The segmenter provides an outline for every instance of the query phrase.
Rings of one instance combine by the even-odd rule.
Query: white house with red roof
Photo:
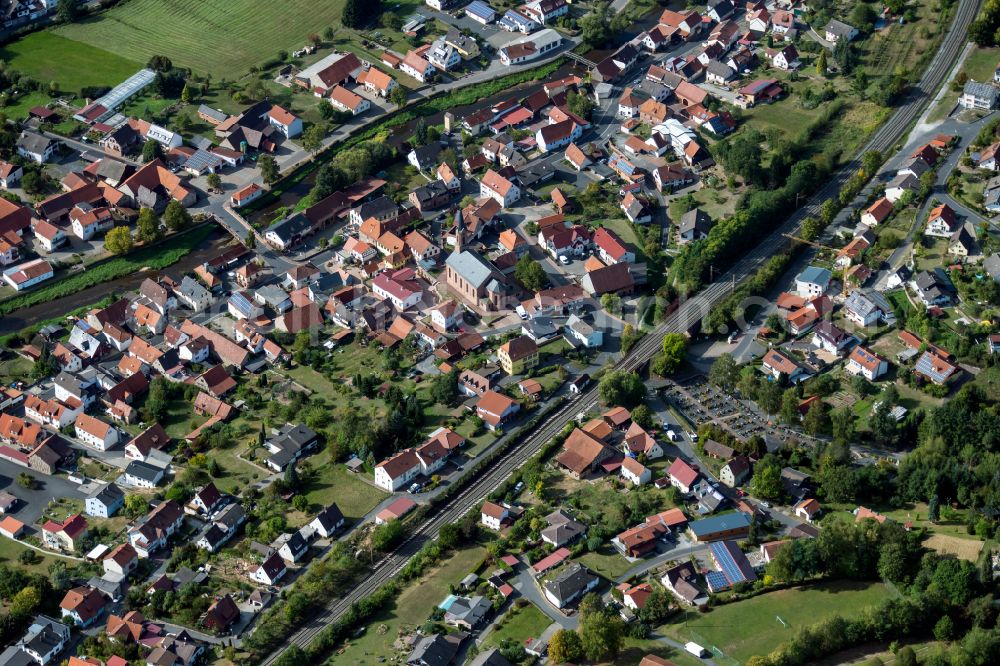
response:
[[[378,274],[372,282],[372,289],[376,296],[384,300],[388,300],[395,306],[397,310],[404,311],[414,306],[420,302],[423,296],[423,290],[413,268],[405,268],[390,272],[383,272]]]
[[[249,185],[234,193],[230,199],[230,204],[234,207],[238,207],[246,205],[262,196],[266,190],[254,182]]]
[[[560,122],[553,123],[542,127],[537,131],[535,136],[537,145],[542,152],[549,152],[560,149],[576,141],[582,134],[582,128],[571,119],[567,119]]]
[[[520,188],[512,182],[495,171],[490,169],[483,177],[480,183],[480,196],[492,198],[504,207],[508,207],[520,200],[521,196]]]
[[[99,451],[105,451],[117,444],[118,440],[118,430],[113,426],[87,414],[82,413],[77,416],[75,424],[75,433],[78,439],[85,444]]]
[[[343,112],[348,112],[355,116],[365,112],[371,107],[370,102],[366,99],[342,86],[339,85],[330,90],[329,97],[330,104],[335,108]]]
[[[302,134],[303,127],[301,119],[280,106],[274,105],[269,111],[267,115],[269,124],[278,129],[285,137],[290,139]]]
[[[592,241],[598,252],[598,256],[606,265],[610,265],[620,263],[634,263],[635,259],[634,253],[628,248],[617,234],[613,231],[604,227],[600,227],[594,233]]]
[[[623,480],[635,486],[641,486],[649,483],[652,477],[651,470],[633,458],[627,456],[623,459],[620,472]]]
[[[410,50],[403,59],[400,65],[400,70],[422,83],[426,83],[437,71],[435,67],[431,62],[415,51]]]
[[[888,361],[865,347],[859,345],[853,349],[849,356],[845,370],[853,375],[860,375],[871,381],[875,381],[888,371]]]
[[[699,477],[699,473],[695,470],[682,459],[678,457],[671,465],[667,473],[670,479],[670,483],[684,493],[690,493]]]
[[[78,513],[61,522],[50,520],[43,524],[41,531],[44,545],[55,550],[73,551],[77,549],[81,541],[86,535],[88,531],[88,524],[84,517]]]
[[[507,520],[510,514],[508,508],[490,501],[485,501],[481,509],[481,523],[486,527],[494,531],[500,531],[505,520]]]

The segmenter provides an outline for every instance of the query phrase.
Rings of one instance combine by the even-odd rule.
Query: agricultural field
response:
[[[744,662],[753,655],[766,655],[784,641],[792,637],[800,627],[818,623],[836,614],[847,617],[854,616],[863,608],[876,605],[890,593],[882,583],[832,582],[809,587],[780,590],[716,608],[707,613],[686,611],[684,616],[667,626],[667,633],[678,641],[695,640],[703,645],[716,647],[729,658]]]
[[[307,0],[287,0],[280,2],[260,0],[132,0],[93,19],[59,27],[55,32],[62,37],[112,51],[123,58],[144,63],[153,55],[166,55],[176,65],[218,78],[235,78],[252,66],[274,57],[282,50],[290,51],[303,45],[310,34],[320,34],[328,27],[338,27],[344,4],[342,0],[318,3]]]
[[[78,94],[82,88],[90,86],[114,86],[133,74],[145,64],[146,58],[137,59],[103,49],[118,42],[97,40],[85,44],[49,31],[38,31],[0,47],[0,59],[6,62],[9,68],[22,72],[46,87],[53,81],[57,83],[61,91]]]
[[[911,5],[916,15],[916,20],[889,24],[877,31],[863,43],[862,58],[866,71],[871,75],[892,74],[895,68],[901,68],[905,71],[913,71],[917,69],[922,58],[926,57],[933,49],[948,23],[946,13],[939,11],[939,4],[932,0],[919,0]]]

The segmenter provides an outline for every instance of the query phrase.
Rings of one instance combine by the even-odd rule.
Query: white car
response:
[[[560,264],[565,265],[569,265],[570,263],[570,259],[565,255],[561,255],[560,254],[559,259]]]

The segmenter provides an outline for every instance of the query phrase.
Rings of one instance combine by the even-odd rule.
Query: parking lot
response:
[[[15,495],[20,501],[16,508],[12,513],[17,519],[28,525],[34,524],[41,516],[44,509],[52,499],[63,497],[83,499],[85,495],[76,484],[61,476],[50,476],[41,474],[5,460],[0,459],[0,487]],[[20,473],[26,473],[35,478],[36,486],[30,489],[21,486],[15,481]]]

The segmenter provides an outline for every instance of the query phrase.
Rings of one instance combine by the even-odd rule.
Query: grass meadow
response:
[[[322,34],[327,27],[338,27],[344,4],[343,0],[317,2],[311,0],[161,0],[132,0],[101,14],[95,18],[59,27],[55,32],[62,37],[111,51],[123,58],[144,63],[153,55],[163,54],[176,64],[216,78],[235,78],[283,50],[291,51],[304,45],[310,34]]]

